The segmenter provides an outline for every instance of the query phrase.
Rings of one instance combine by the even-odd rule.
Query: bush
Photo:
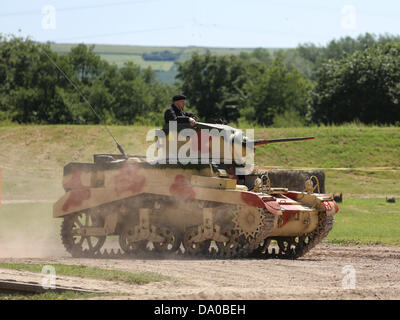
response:
[[[360,51],[348,56],[342,60],[336,61],[331,60],[321,68],[317,76],[317,84],[312,92],[312,104],[311,115],[314,122],[327,124],[331,123],[340,124],[357,120],[367,124],[393,124],[400,120],[400,43],[391,43],[370,48],[362,52]]]

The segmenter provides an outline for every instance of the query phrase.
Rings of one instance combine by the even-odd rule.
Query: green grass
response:
[[[258,148],[256,154],[256,158],[269,165],[297,167],[340,168],[379,167],[400,167],[400,127],[384,127],[356,125],[348,125],[344,126],[330,126],[295,128],[255,129],[255,138],[268,138],[291,137],[313,136],[316,138],[310,141],[276,144]]]
[[[393,195],[400,195],[400,170],[387,170],[365,169],[356,170],[356,169],[337,170],[331,169],[324,169],[326,181],[325,186],[327,191],[334,193],[343,193],[347,197],[358,197],[362,196],[377,197],[390,197]]]
[[[8,294],[6,293],[0,294],[0,301],[3,300],[66,300],[83,299],[96,298],[94,297],[104,296],[104,294],[98,293],[80,293],[68,292],[62,293],[46,292],[48,293],[36,294],[29,294],[25,295],[16,293],[17,294]]]
[[[348,198],[339,204],[340,211],[335,217],[335,221],[333,229],[328,236],[326,242],[342,244],[365,244],[400,245],[400,202],[392,203],[387,203],[385,199],[378,199],[374,198],[370,199]]]
[[[132,273],[127,271],[114,270],[104,269],[96,267],[89,267],[82,265],[51,264],[55,269],[56,275],[61,276],[68,276],[103,280],[126,283],[132,285],[141,285],[153,282],[158,282],[172,279],[157,273],[149,272]],[[8,263],[0,263],[0,268],[42,273],[41,272],[45,264]]]

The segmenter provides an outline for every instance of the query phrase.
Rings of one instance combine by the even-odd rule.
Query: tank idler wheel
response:
[[[223,258],[229,259],[233,258],[238,257],[244,244],[243,239],[240,235],[239,231],[231,229],[226,229],[221,232],[221,234],[230,239],[226,242],[218,242],[216,243],[218,248],[218,257]]]
[[[211,240],[206,240],[202,242],[195,242],[194,240],[195,238],[198,234],[198,227],[195,227],[188,229],[185,233],[183,241],[183,245],[185,249],[185,253],[189,255],[205,255],[209,252],[209,248],[211,243]]]
[[[157,252],[167,252],[172,253],[176,252],[179,248],[182,240],[180,234],[180,232],[175,228],[169,227],[171,226],[167,226],[165,227],[161,227],[157,228],[157,234],[165,239],[163,242],[153,242],[154,250]]]
[[[129,240],[129,235],[130,237],[133,233],[133,229],[127,228],[123,230],[119,236],[119,243],[122,250],[127,254],[131,254],[140,253],[146,250],[147,245],[148,241],[146,240],[133,242]]]
[[[67,251],[74,257],[89,257],[99,252],[101,248],[106,240],[106,236],[94,236],[86,235],[82,232],[80,232],[82,228],[97,227],[104,227],[104,220],[100,217],[86,212],[82,212],[77,214],[65,216],[61,228],[61,233],[62,241]]]

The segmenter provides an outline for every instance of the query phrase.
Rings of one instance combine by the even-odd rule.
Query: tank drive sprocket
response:
[[[233,221],[235,225],[234,229],[238,231],[239,235],[243,235],[246,239],[254,238],[261,229],[263,225],[263,218],[264,214],[263,209],[259,208],[251,207],[238,206],[234,212],[234,216]]]

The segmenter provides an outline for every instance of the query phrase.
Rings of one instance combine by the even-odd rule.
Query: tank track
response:
[[[262,224],[255,236],[246,238],[242,236],[238,236],[233,249],[227,252],[219,249],[217,245],[209,247],[211,248],[205,252],[194,254],[180,250],[172,253],[149,251],[142,251],[134,253],[125,252],[120,249],[113,249],[109,250],[105,249],[96,249],[94,245],[94,250],[85,249],[83,250],[78,249],[73,243],[73,237],[70,231],[74,221],[74,216],[65,217],[61,227],[61,234],[62,242],[67,251],[75,258],[117,259],[140,259],[145,258],[145,259],[174,257],[187,258],[222,259],[236,259],[249,257],[256,248],[260,247],[274,227],[274,223],[275,217],[265,209],[259,209],[263,216]],[[104,243],[105,239],[101,236],[99,240],[100,246]]]
[[[181,250],[172,253],[164,252],[157,252],[148,250],[133,253],[125,252],[120,249],[111,250],[94,248],[94,250],[76,250],[71,244],[71,235],[69,231],[72,223],[72,217],[67,217],[63,222],[61,226],[61,233],[62,241],[66,249],[73,257],[80,258],[109,259],[140,259],[179,258],[187,258],[191,259],[194,257],[202,259],[238,259],[242,258],[263,259],[296,259],[303,256],[323,240],[332,229],[334,220],[333,216],[327,216],[325,212],[319,212],[319,220],[317,228],[312,232],[300,237],[268,237],[274,226],[275,216],[264,209],[260,209],[263,215],[262,226],[254,236],[246,238],[238,236],[237,244],[236,242],[233,250],[229,250],[228,254],[222,250],[218,250],[218,246],[211,246],[209,250],[200,252],[196,254],[190,254]],[[273,239],[278,243],[278,248],[272,248],[271,243]],[[106,239],[99,237],[100,248]]]

